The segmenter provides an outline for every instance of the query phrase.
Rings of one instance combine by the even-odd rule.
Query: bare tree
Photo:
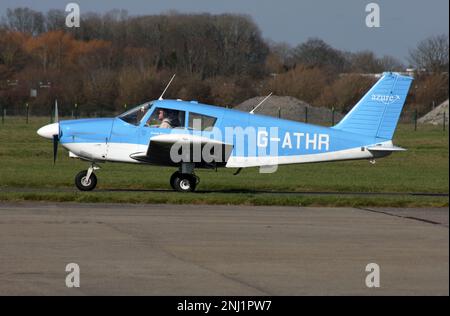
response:
[[[328,68],[333,71],[338,73],[342,71],[345,67],[346,61],[344,57],[342,52],[333,48],[322,40],[317,38],[311,38],[306,42],[299,45],[293,50],[294,58],[297,64],[302,64],[309,67],[323,67]]]
[[[271,52],[274,56],[278,57],[278,58],[283,65],[286,70],[291,69],[294,65],[295,63],[293,53],[293,49],[290,44],[284,42],[278,43],[268,39],[268,40],[265,41],[267,42]]]
[[[345,54],[349,69],[348,70],[349,72],[364,73],[380,73],[386,71],[401,71],[405,68],[400,61],[395,58],[391,56],[386,55],[380,58],[379,58],[371,51],[363,51],[354,53],[349,52],[345,53]]]
[[[379,59],[379,61],[380,65],[384,72],[385,71],[402,71],[406,68],[405,67],[402,63],[402,62],[392,56],[386,55]]]
[[[45,20],[46,31],[50,31],[63,30],[65,26],[65,15],[64,11],[60,10],[53,9],[48,11],[46,15]]]
[[[355,53],[350,53],[348,60],[351,66],[351,71],[358,73],[379,73],[384,70],[381,65],[380,60],[376,57],[374,53],[370,51],[362,51]]]
[[[6,18],[6,26],[11,30],[17,31],[25,33],[29,33],[35,35],[39,34],[44,31],[44,15],[40,12],[38,12],[28,8],[16,8],[14,9],[7,9]]]
[[[410,51],[409,62],[413,65],[419,69],[424,69],[428,71],[435,72],[448,72],[449,66],[449,47],[448,36],[444,34],[440,35],[434,36],[428,38],[422,41],[418,44],[416,48]]]

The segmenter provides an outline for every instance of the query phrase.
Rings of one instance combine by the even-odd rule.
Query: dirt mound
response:
[[[443,124],[444,113],[445,113],[445,117],[446,123],[448,126],[449,118],[449,100],[447,100],[441,104],[431,111],[419,119],[418,120],[419,123],[424,124],[440,125]]]
[[[306,112],[308,117],[308,123],[311,123],[330,126],[332,122],[332,112],[330,109],[312,106],[296,98],[288,96],[272,96],[262,104],[255,112],[257,114],[261,114],[276,117],[280,114],[281,118],[291,120],[302,122],[305,122]],[[254,107],[260,103],[265,97],[255,97],[245,101],[239,105],[235,107],[235,109],[247,112],[251,111]],[[336,111],[334,115],[334,122],[337,123],[343,116],[342,114]]]

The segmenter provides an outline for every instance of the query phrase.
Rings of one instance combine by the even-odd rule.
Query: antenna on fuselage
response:
[[[171,84],[176,75],[177,74],[174,74],[164,90],[158,100],[163,100],[163,97],[165,93]]]
[[[263,99],[260,103],[249,112],[250,114],[254,114],[254,111],[259,107],[268,99],[272,96],[273,92],[271,92],[268,96]]]

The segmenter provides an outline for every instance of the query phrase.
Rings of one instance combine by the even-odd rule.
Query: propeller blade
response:
[[[53,151],[54,165],[56,162],[58,148],[59,136],[59,135],[53,135]]]
[[[56,99],[55,102],[55,115],[54,122],[57,123],[59,122],[59,118],[58,107],[58,103]]]

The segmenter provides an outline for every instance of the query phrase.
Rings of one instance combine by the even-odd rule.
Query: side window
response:
[[[217,120],[217,118],[209,116],[191,112],[189,114],[189,126],[188,124],[189,129],[205,131],[211,131],[213,128]]]
[[[181,111],[177,110],[162,108],[156,108],[145,124],[146,127],[160,128],[164,128],[168,129],[173,128],[185,128],[185,111]]]

